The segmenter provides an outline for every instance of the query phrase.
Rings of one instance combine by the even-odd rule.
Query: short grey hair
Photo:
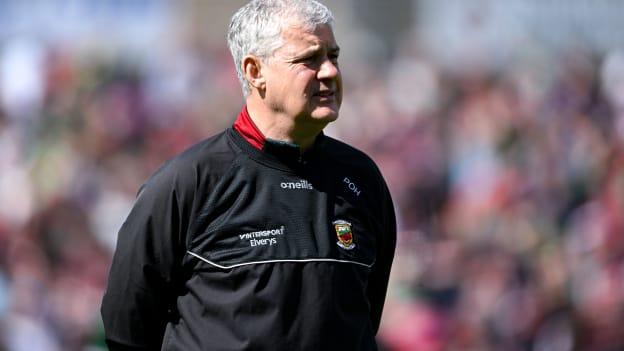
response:
[[[241,66],[243,57],[249,54],[255,55],[263,59],[267,59],[278,49],[283,45],[281,35],[283,28],[290,24],[295,24],[311,31],[320,25],[333,25],[334,18],[331,12],[325,5],[313,0],[252,0],[236,12],[231,19],[227,36],[228,46],[233,57],[240,83],[245,97],[249,95],[251,91]]]

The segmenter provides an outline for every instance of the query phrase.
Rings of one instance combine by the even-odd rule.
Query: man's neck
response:
[[[266,105],[253,98],[247,98],[247,110],[250,117],[258,129],[266,138],[276,140],[292,143],[298,145],[303,152],[312,146],[316,138],[326,125],[326,123],[315,123],[308,121],[298,120],[294,117],[268,109]]]

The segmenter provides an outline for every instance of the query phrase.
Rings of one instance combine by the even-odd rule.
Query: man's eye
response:
[[[314,63],[315,59],[315,57],[313,56],[306,56],[308,57],[303,57],[299,58],[292,62],[299,64],[309,65]]]

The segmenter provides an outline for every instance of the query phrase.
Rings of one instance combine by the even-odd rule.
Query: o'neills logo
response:
[[[314,189],[311,183],[310,183],[306,180],[301,180],[297,182],[281,182],[280,186],[284,189],[305,189],[312,190]]]

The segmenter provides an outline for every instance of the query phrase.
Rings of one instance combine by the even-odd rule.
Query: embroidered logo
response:
[[[333,222],[336,233],[338,240],[337,245],[342,248],[346,250],[350,250],[356,247],[354,242],[353,244],[353,236],[351,223],[343,220],[337,220]]]
[[[297,182],[281,182],[280,185],[282,189],[302,189],[313,190],[314,188],[311,183],[310,183],[306,180],[301,179],[303,180],[301,180]]]
[[[276,229],[264,230],[240,234],[239,235],[240,240],[248,240],[250,247],[261,246],[271,246],[278,243],[279,238],[284,235],[285,226],[280,226],[282,227]]]

